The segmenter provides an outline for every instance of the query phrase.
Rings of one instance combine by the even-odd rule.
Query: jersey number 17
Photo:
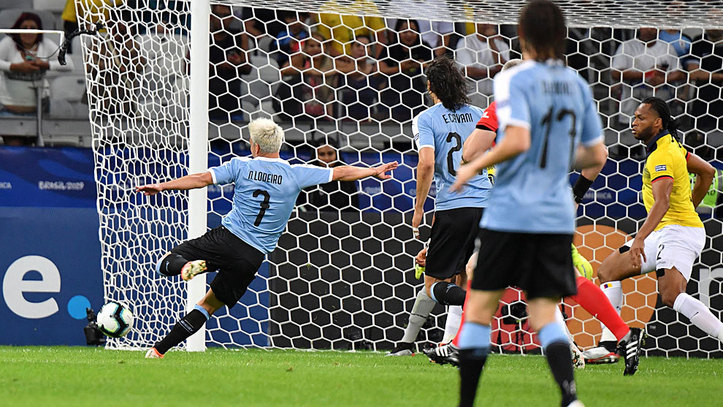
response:
[[[574,111],[569,109],[561,109],[555,115],[554,108],[551,106],[546,115],[542,118],[541,125],[546,128],[541,153],[540,164],[540,168],[546,168],[547,162],[547,154],[549,139],[553,118],[558,122],[562,121],[567,116],[571,116],[571,124],[569,134],[572,139],[570,150],[570,161],[572,164],[575,143],[573,142],[576,135],[576,116]]]

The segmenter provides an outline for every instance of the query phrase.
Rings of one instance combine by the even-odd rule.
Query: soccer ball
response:
[[[134,317],[129,308],[118,302],[112,301],[105,304],[101,309],[97,315],[97,324],[100,331],[107,336],[112,337],[121,337],[127,334],[130,330],[132,326]]]

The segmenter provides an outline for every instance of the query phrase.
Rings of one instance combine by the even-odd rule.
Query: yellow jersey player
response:
[[[686,293],[686,287],[691,275],[692,267],[705,245],[705,229],[695,209],[707,193],[715,172],[714,167],[683,147],[675,136],[676,130],[667,105],[661,98],[650,97],[644,100],[636,110],[632,128],[635,138],[646,144],[647,156],[643,173],[643,199],[648,215],[634,239],[606,258],[597,271],[604,291],[614,306],[619,310],[623,300],[620,280],[640,274],[656,271],[659,293],[663,303],[684,315],[696,326],[708,334],[723,341],[723,325],[704,304]],[[691,193],[688,172],[698,175],[696,183]]]

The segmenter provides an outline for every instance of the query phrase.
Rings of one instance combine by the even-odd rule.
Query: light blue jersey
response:
[[[303,188],[332,181],[333,169],[307,165],[291,165],[281,158],[248,157],[240,158],[236,157],[221,166],[210,168],[214,184],[222,184],[235,183],[232,210],[222,219],[222,225],[245,242],[263,252],[268,253],[274,250],[280,236],[284,230],[295,204],[298,195]]]
[[[489,196],[488,205],[480,225],[489,230],[529,233],[574,233],[575,225],[573,196],[568,179],[578,142],[588,146],[602,142],[602,127],[588,84],[573,70],[564,66],[560,61],[550,61],[543,63],[529,61],[496,75],[494,89],[499,125],[497,142],[503,141],[505,128],[509,125],[530,128],[531,144],[528,151],[497,165],[496,183]]]
[[[435,158],[434,179],[436,188],[435,211],[467,207],[486,207],[487,196],[492,185],[485,169],[482,175],[476,176],[470,180],[463,191],[459,193],[451,192],[449,188],[455,180],[457,169],[461,166],[462,148],[465,141],[474,130],[478,121],[482,117],[484,110],[474,106],[466,105],[454,112],[447,109],[442,104],[438,103],[422,112],[414,118],[412,125],[414,137],[418,150],[427,147],[433,148],[435,152]]]

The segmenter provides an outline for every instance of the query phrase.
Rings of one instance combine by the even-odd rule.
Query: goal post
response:
[[[81,28],[102,19],[108,31],[82,40],[95,161],[105,297],[130,304],[137,316],[135,328],[127,337],[109,340],[109,347],[146,348],[166,334],[177,320],[202,297],[212,276],[192,280],[193,284],[159,277],[154,271],[157,260],[175,245],[218,225],[231,206],[234,186],[210,186],[205,190],[165,192],[151,198],[136,195],[131,188],[142,183],[163,181],[203,170],[249,153],[247,123],[258,117],[271,117],[285,129],[286,139],[280,155],[293,163],[322,164],[317,148],[336,150],[337,160],[359,167],[394,160],[401,162],[390,181],[372,179],[305,190],[275,251],[270,254],[244,297],[230,310],[223,308],[182,349],[200,351],[207,347],[263,346],[337,350],[358,349],[387,350],[400,340],[421,281],[414,278],[413,259],[423,245],[411,233],[417,157],[411,132],[411,117],[429,105],[422,66],[432,58],[438,46],[430,45],[407,58],[403,52],[434,41],[444,45],[460,66],[487,67],[521,55],[514,25],[523,1],[450,0],[446,2],[346,0],[316,1],[194,1],[156,2],[141,9],[126,4],[78,13]],[[687,147],[723,170],[723,128],[713,118],[720,101],[706,99],[712,90],[720,93],[721,81],[696,79],[688,67],[698,63],[705,70],[711,65],[696,55],[700,44],[713,47],[722,40],[707,35],[707,29],[722,27],[715,2],[645,2],[645,19],[616,2],[560,1],[569,22],[568,63],[590,83],[602,121],[611,158],[581,205],[575,242],[595,268],[636,231],[646,212],[639,197],[644,149],[629,131],[630,107],[650,93],[669,99]],[[647,324],[650,339],[645,349],[649,355],[722,357],[723,348],[672,310],[658,304],[655,276],[647,275],[624,282],[623,320],[638,327]],[[696,265],[687,291],[723,317],[722,271],[723,231],[721,199],[711,197],[700,211],[710,239]],[[520,292],[506,292],[493,329],[493,341],[498,351],[531,352],[538,350],[526,320]],[[641,25],[683,30],[684,37],[650,58],[628,63],[616,54],[634,40]],[[600,324],[570,300],[564,306],[570,329],[581,347],[591,347],[600,338]],[[421,331],[417,343],[440,342],[446,310],[438,305]],[[470,98],[483,109],[491,102],[491,79],[469,77]],[[629,70],[663,78],[659,86],[616,79],[616,71]],[[426,204],[428,219],[423,234],[428,235],[433,201]],[[685,50],[675,59],[668,54],[677,44]],[[416,69],[400,62],[410,59],[420,61]],[[494,51],[484,52],[485,41],[494,41]],[[412,43],[401,44],[411,27]],[[654,35],[672,34],[655,27]]]
[[[190,95],[208,95],[208,66],[207,62],[209,58],[209,32],[210,0],[196,0],[191,3],[191,14],[194,18],[191,23],[190,74]],[[189,102],[189,173],[205,172],[208,168],[208,98],[203,96],[197,97],[191,96]],[[189,238],[199,237],[207,231],[207,194],[205,189],[189,190],[189,203],[188,207],[189,215]],[[188,282],[186,309],[190,311],[193,307],[206,292],[206,274],[202,274]],[[187,340],[187,351],[205,351],[205,325]]]

